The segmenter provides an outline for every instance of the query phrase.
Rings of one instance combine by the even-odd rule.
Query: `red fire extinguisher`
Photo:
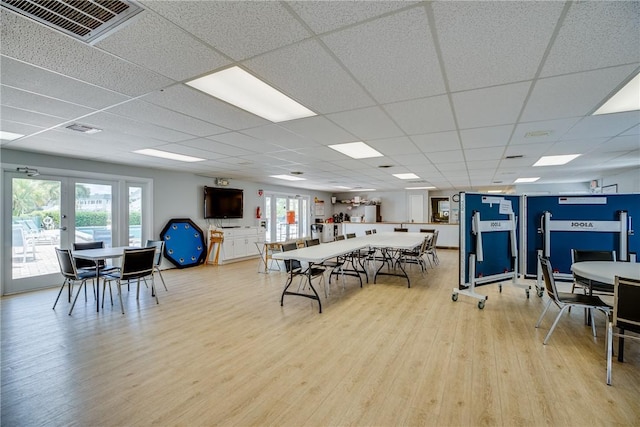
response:
[[[261,218],[261,208],[259,207],[257,207],[256,212],[256,218],[259,219]]]

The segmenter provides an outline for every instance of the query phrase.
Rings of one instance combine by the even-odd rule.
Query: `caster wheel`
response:
[[[483,309],[485,306],[485,302],[484,300],[480,300],[478,303],[478,307],[479,309]]]
[[[458,300],[458,295],[457,293],[453,293],[451,297],[454,302]]]
[[[527,288],[526,292],[526,296],[528,300],[530,297],[530,292]]]
[[[542,297],[543,295],[543,291],[542,289],[538,289],[537,291],[537,295],[538,297]]]

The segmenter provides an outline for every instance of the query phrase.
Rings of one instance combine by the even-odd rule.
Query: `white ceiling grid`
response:
[[[398,190],[411,185],[411,181],[444,189],[504,189],[520,176],[541,176],[540,182],[585,182],[610,173],[640,167],[640,111],[590,117],[600,104],[640,70],[640,2],[424,2],[402,1],[140,1],[145,10],[121,28],[91,46],[2,8],[0,57],[0,129],[27,135],[15,141],[0,140],[2,147],[118,163],[188,171],[193,173],[339,192],[339,186]],[[184,85],[186,81],[232,65],[240,66],[314,111],[318,116],[275,124]],[[382,153],[384,157],[354,160],[330,149],[328,145],[362,140]],[[153,148],[207,159],[190,164],[131,153],[139,148]],[[583,154],[564,167],[531,168],[541,155]],[[101,128],[103,132],[88,136],[64,128],[74,122]],[[282,182],[269,176],[301,171],[306,181]],[[399,181],[392,173],[416,173],[420,180]],[[532,138],[526,134],[541,131],[549,132]]]

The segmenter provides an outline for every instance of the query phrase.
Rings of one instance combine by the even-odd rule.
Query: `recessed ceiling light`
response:
[[[398,174],[393,174],[394,177],[405,180],[412,179],[419,179],[420,177],[413,173],[402,173]]]
[[[298,181],[305,180],[307,179],[303,178],[297,176],[282,174],[280,175],[273,175],[269,176],[271,177],[284,180],[293,181]]]
[[[540,179],[540,177],[528,177],[524,178],[518,178],[513,182],[516,183],[529,183],[534,182]]]
[[[317,114],[237,66],[228,68],[185,83],[185,84],[247,111],[273,122],[280,122],[312,116]]]
[[[640,110],[640,72],[624,86],[592,114],[595,115],[606,114],[630,111]]]
[[[405,187],[406,190],[421,190],[432,189],[436,189],[436,187],[430,186],[425,186],[421,187]]]
[[[364,188],[360,188],[356,189],[348,190],[351,192],[367,192],[376,191],[375,189],[371,189],[367,188],[363,189]]]
[[[22,137],[26,135],[24,135],[5,131],[0,131],[0,140],[4,140],[11,141]]]
[[[489,190],[486,192],[491,193],[501,193],[504,191],[500,190]]]
[[[303,175],[304,173],[305,172],[297,171],[294,171],[290,172],[290,174],[295,175]]]
[[[102,129],[100,129],[88,126],[75,123],[68,126],[66,126],[66,128],[72,130],[83,133],[88,134],[93,134],[98,133],[102,131]]]
[[[342,186],[335,186],[335,188],[346,189],[352,189],[352,187]]]
[[[567,163],[580,156],[580,154],[572,154],[568,155],[543,156],[532,166],[536,167],[541,166],[545,166],[562,165]]]
[[[359,159],[377,157],[382,157],[383,155],[379,152],[363,142],[353,142],[351,143],[337,144],[333,145],[329,145],[329,147],[346,155],[355,159]]]
[[[154,149],[142,149],[140,150],[135,150],[134,152],[139,154],[156,157],[167,159],[180,161],[187,162],[197,162],[207,160],[205,159],[190,156],[173,153]]]

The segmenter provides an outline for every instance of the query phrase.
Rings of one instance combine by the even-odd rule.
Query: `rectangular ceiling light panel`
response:
[[[23,137],[25,135],[4,131],[0,131],[0,140],[12,141],[19,138]]]
[[[404,180],[413,179],[419,179],[420,177],[413,173],[402,173],[398,174],[393,174],[394,177]]]
[[[291,181],[300,181],[305,180],[307,179],[298,176],[282,174],[283,175],[271,175],[272,178],[274,178]]]
[[[595,115],[615,113],[640,110],[640,72],[622,88],[592,114]]]
[[[164,151],[153,149],[143,149],[139,150],[134,150],[135,153],[149,156],[162,158],[172,160],[176,160],[186,162],[197,162],[207,160],[205,159],[183,155]]]
[[[543,166],[552,166],[563,165],[568,163],[576,158],[580,156],[580,154],[571,154],[569,155],[565,155],[543,156],[532,166],[536,167]]]
[[[541,178],[539,177],[526,177],[522,178],[518,178],[513,182],[516,183],[528,183],[535,182]]]
[[[374,149],[363,142],[354,142],[350,143],[338,144],[333,145],[329,145],[329,147],[346,155],[352,158],[356,159],[360,159],[377,157],[381,157],[384,155]]]
[[[237,66],[234,66],[185,83],[185,84],[251,113],[277,123],[316,115],[317,114]]]

